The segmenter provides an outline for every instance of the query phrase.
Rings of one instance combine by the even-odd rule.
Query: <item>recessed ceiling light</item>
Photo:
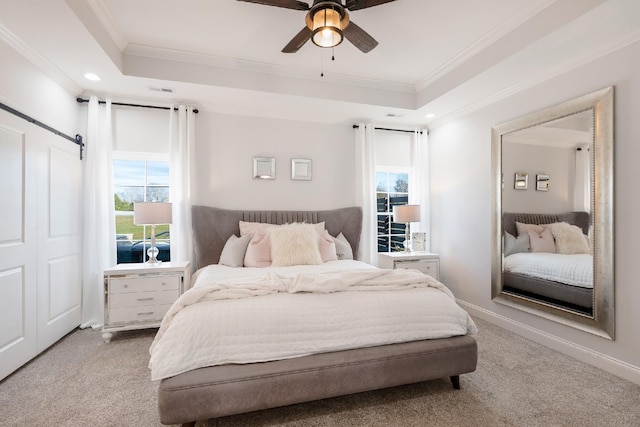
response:
[[[84,77],[89,80],[94,81],[99,81],[100,79],[101,78],[97,75],[93,73],[88,73],[84,74]]]
[[[427,113],[425,116],[425,118],[430,119],[435,117],[435,114],[431,113]]]

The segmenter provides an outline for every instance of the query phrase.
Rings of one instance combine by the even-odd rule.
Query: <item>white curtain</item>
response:
[[[193,270],[195,266],[195,257],[193,249],[191,218],[191,204],[192,176],[194,169],[195,121],[195,114],[192,107],[180,105],[176,114],[172,105],[170,111],[170,195],[173,206],[171,230],[171,261],[184,261],[191,260]]]
[[[377,212],[375,191],[376,175],[375,138],[373,125],[361,123],[356,130],[355,134],[356,162],[356,204],[362,207],[363,214],[362,229],[358,258],[365,263],[377,264]]]
[[[574,203],[574,211],[582,211],[591,212],[591,159],[590,150],[588,146],[577,147],[575,158]]]
[[[430,196],[429,168],[428,145],[428,135],[427,130],[415,129],[411,144],[411,172],[409,182],[409,191],[410,189],[409,204],[420,204],[420,213],[421,221],[412,225],[411,232],[426,232],[425,250],[430,251],[430,208],[429,204]]]
[[[97,97],[91,96],[89,101],[84,172],[84,201],[82,283],[83,289],[81,327],[101,327],[104,320],[104,308],[103,275],[104,270],[116,264],[115,230],[112,158],[112,132],[111,101],[107,99],[104,106],[100,106]]]

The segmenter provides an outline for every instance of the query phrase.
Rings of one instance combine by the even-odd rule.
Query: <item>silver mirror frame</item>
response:
[[[498,125],[492,128],[492,299],[496,302],[558,322],[611,340],[615,339],[614,290],[614,181],[613,158],[614,128],[614,86],[606,88]],[[543,303],[527,297],[507,293],[503,291],[502,271],[502,156],[502,137],[507,134],[591,109],[594,111],[594,189],[593,193],[594,261],[594,299],[593,316],[588,316],[574,311]]]

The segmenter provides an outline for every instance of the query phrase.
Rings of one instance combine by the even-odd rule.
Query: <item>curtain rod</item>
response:
[[[376,130],[393,131],[397,132],[414,133],[414,131],[408,130],[398,129],[384,128],[378,127],[374,127],[374,130]],[[355,124],[352,127],[355,129],[359,128],[359,125]],[[421,130],[417,132],[421,134],[424,132]]]
[[[74,143],[79,146],[80,152],[80,160],[84,159],[83,158],[83,149],[84,145],[82,136],[80,134],[76,134],[74,138],[61,132],[52,127],[45,124],[25,114],[10,107],[3,103],[0,103],[0,108],[23,119],[55,134]]]
[[[110,104],[114,105],[123,106],[136,107],[145,108],[158,109],[169,110],[171,107],[156,106],[126,103],[113,102]],[[78,97],[76,100],[78,103],[82,103],[89,102],[89,100]],[[193,112],[197,114],[199,112],[198,109],[193,108]],[[107,101],[99,100],[99,104],[105,104],[106,102]],[[178,108],[174,108],[174,112],[178,110]]]

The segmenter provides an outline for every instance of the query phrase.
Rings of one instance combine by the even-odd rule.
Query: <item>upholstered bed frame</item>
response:
[[[442,378],[450,377],[455,388],[460,388],[459,375],[475,371],[477,362],[477,344],[472,336],[460,336],[450,338],[418,341],[319,354],[291,359],[242,365],[226,365],[202,368],[161,380],[158,390],[158,403],[161,423],[168,424],[194,425],[196,421],[321,399]],[[249,211],[229,210],[193,205],[192,216],[197,268],[217,262],[225,242],[233,234],[239,235],[239,220],[278,224],[293,222],[325,223],[326,229],[334,236],[342,232],[351,244],[354,254],[358,253],[362,214],[360,208],[354,207],[323,211]]]
[[[544,297],[550,302],[556,302],[565,303],[579,310],[590,311],[593,306],[593,290],[521,274],[505,272],[503,276],[503,286],[506,291],[521,291],[527,295]],[[516,222],[528,224],[549,224],[557,222],[565,222],[580,227],[585,235],[589,234],[590,216],[588,212],[569,212],[562,214],[518,213],[503,213],[503,229],[513,235],[517,236]]]

